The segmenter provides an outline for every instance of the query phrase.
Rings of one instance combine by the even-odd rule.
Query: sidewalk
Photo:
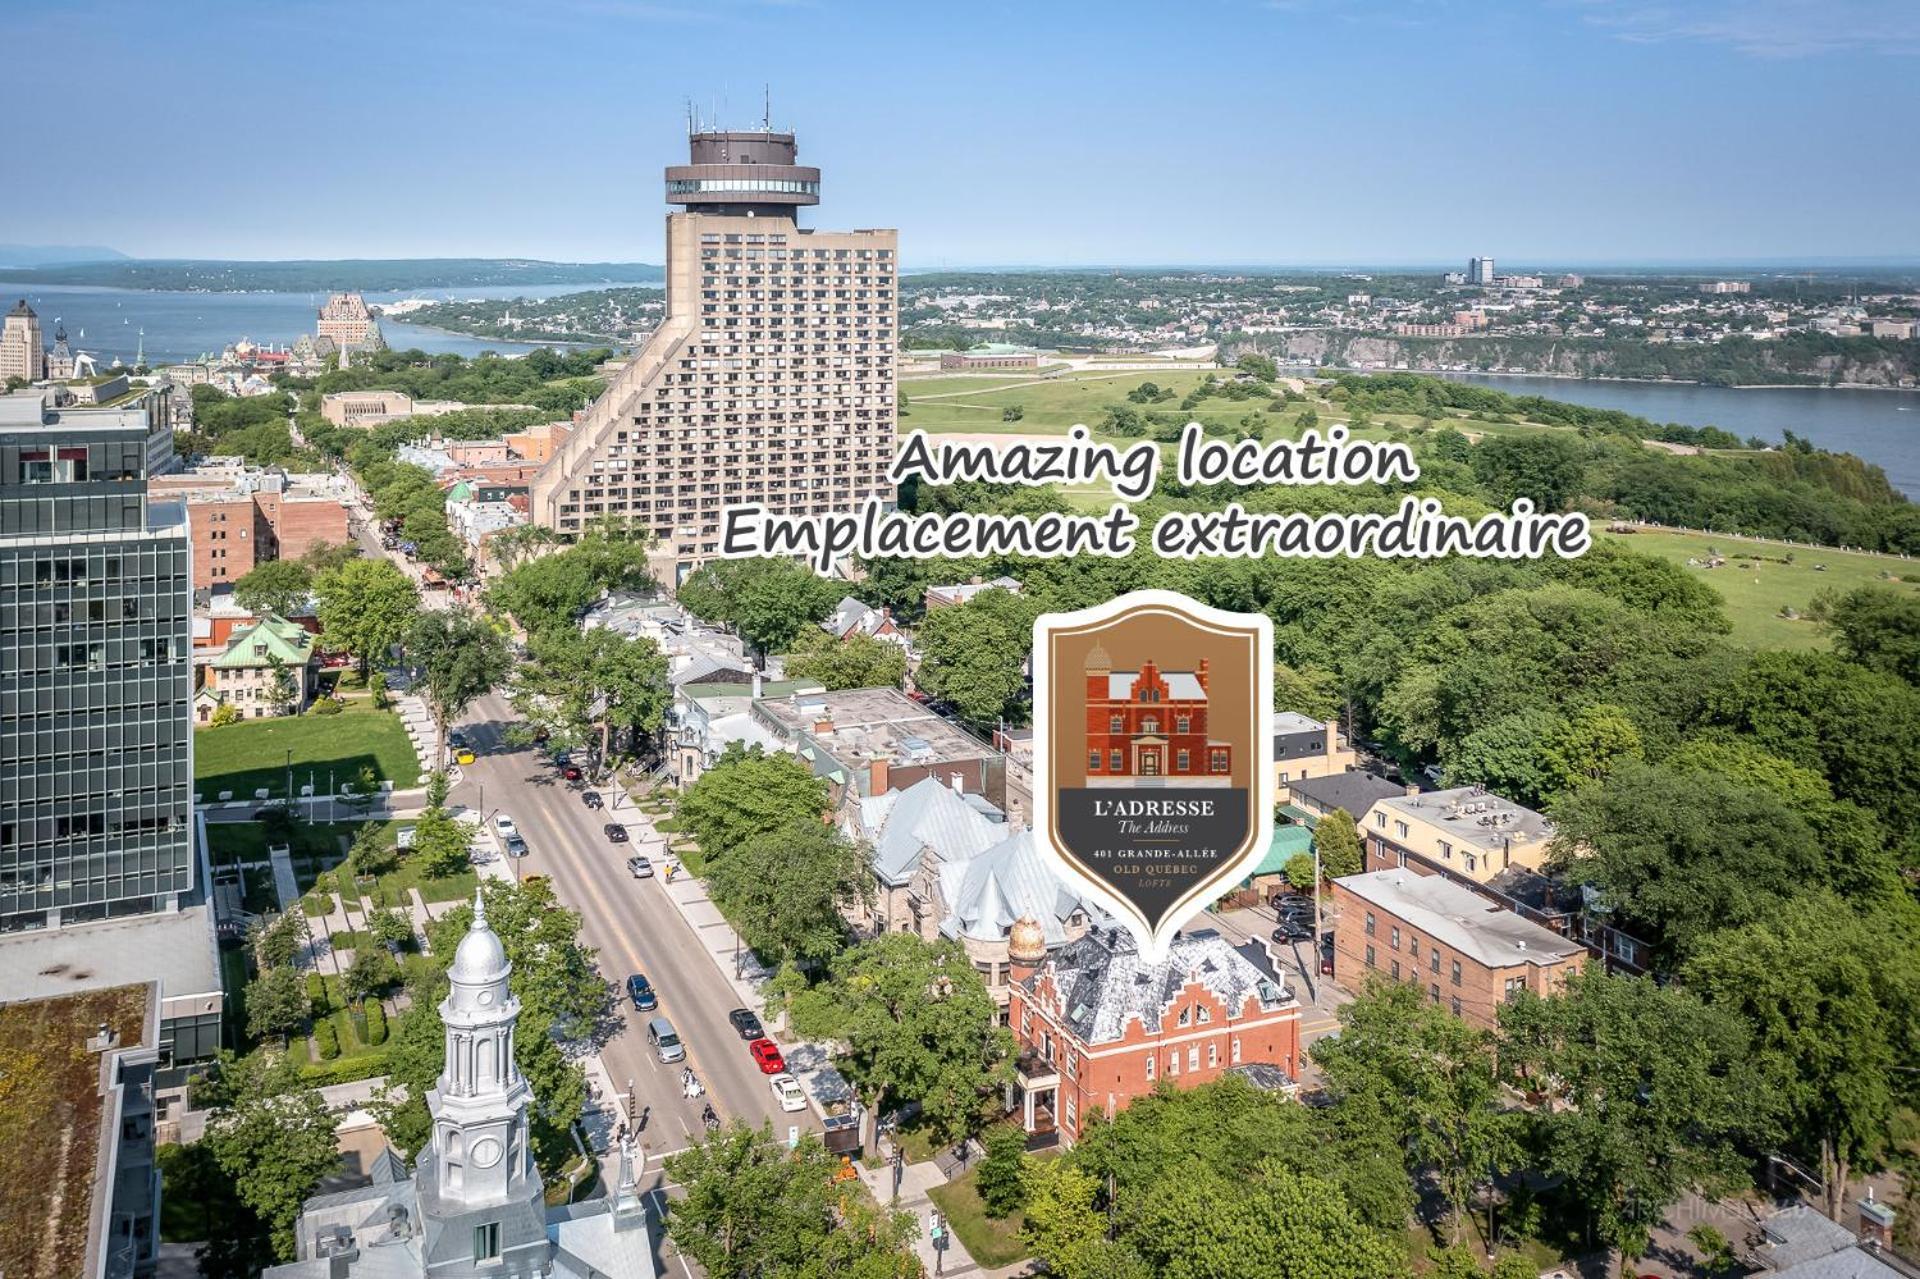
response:
[[[930,1234],[931,1214],[935,1208],[928,1191],[946,1182],[936,1163],[930,1161],[904,1165],[898,1203],[893,1202],[893,1172],[890,1162],[877,1169],[859,1168],[859,1176],[878,1204],[914,1214],[919,1226],[913,1246],[928,1275],[934,1274],[937,1266],[943,1275],[979,1274],[983,1272],[950,1229],[946,1232],[944,1255],[934,1247]]]

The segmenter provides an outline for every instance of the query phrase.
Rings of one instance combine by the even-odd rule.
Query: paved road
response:
[[[483,811],[488,822],[496,812],[507,811],[521,830],[532,852],[517,864],[518,873],[548,875],[561,902],[582,914],[584,941],[598,951],[602,975],[617,983],[633,972],[645,973],[660,993],[659,1013],[669,1016],[686,1045],[691,1063],[723,1120],[738,1117],[756,1126],[765,1118],[783,1139],[790,1124],[818,1132],[822,1125],[811,1111],[790,1114],[777,1111],[767,1083],[726,1018],[739,1000],[678,912],[665,898],[662,880],[634,880],[624,866],[629,847],[608,842],[602,827],[614,814],[585,808],[578,788],[567,785],[535,751],[507,746],[503,734],[515,717],[502,698],[493,695],[475,706],[463,722],[479,755],[456,790],[455,801]],[[643,1143],[655,1152],[682,1148],[701,1135],[701,1100],[682,1099],[680,1064],[659,1064],[645,1039],[644,1022],[655,1013],[638,1013],[621,997],[622,1028],[601,1050],[615,1089],[623,1092],[632,1079],[638,1105],[651,1108]],[[616,817],[637,829],[645,816],[628,806]]]

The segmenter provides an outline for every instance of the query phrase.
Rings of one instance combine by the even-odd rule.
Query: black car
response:
[[[603,808],[604,801],[598,792],[589,790],[583,792],[583,803],[589,810],[599,810]]]
[[[1269,905],[1276,910],[1295,910],[1304,908],[1310,911],[1314,900],[1310,894],[1283,892],[1274,895],[1269,901]]]
[[[619,823],[609,822],[604,825],[603,830],[606,836],[611,842],[620,843],[628,841],[629,835],[625,826]]]
[[[628,977],[626,985],[627,991],[635,1010],[644,1011],[656,1008],[658,1003],[657,994],[646,977],[637,973]]]
[[[1313,930],[1309,924],[1283,920],[1281,925],[1272,932],[1272,941],[1284,943],[1313,939]]]
[[[728,1014],[729,1021],[742,1040],[750,1042],[764,1037],[764,1031],[758,1018],[750,1009],[738,1008]]]
[[[529,855],[530,850],[524,838],[516,834],[507,838],[505,845],[505,851],[508,857],[521,858]]]

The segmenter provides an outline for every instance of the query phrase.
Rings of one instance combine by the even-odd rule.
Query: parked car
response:
[[[1305,908],[1311,912],[1313,899],[1311,895],[1294,892],[1283,892],[1274,893],[1269,900],[1269,905],[1276,910]]]
[[[655,1016],[647,1023],[647,1040],[661,1063],[669,1063],[684,1060],[685,1050],[671,1022],[664,1016]]]
[[[1283,920],[1280,927],[1273,930],[1272,940],[1279,943],[1288,943],[1304,940],[1311,940],[1314,933],[1310,924]]]
[[[636,1010],[644,1011],[656,1008],[658,1003],[657,994],[646,977],[642,974],[635,973],[629,976],[626,983],[627,992]]]
[[[528,856],[531,851],[525,839],[516,834],[505,840],[504,851],[508,857],[521,858]]]
[[[475,764],[477,758],[473,750],[468,747],[459,747],[452,752],[452,756],[455,763],[464,766]]]
[[[497,837],[503,841],[519,835],[518,828],[512,818],[504,812],[494,814],[492,821],[493,829]]]
[[[584,777],[583,770],[578,766],[570,763],[563,766],[561,771],[564,779],[570,782],[578,782]]]
[[[791,1074],[782,1073],[772,1076],[769,1082],[773,1096],[782,1111],[795,1112],[806,1109],[805,1095],[797,1081]]]
[[[603,827],[604,834],[611,842],[618,843],[628,842],[629,834],[625,826],[615,822],[608,822]]]
[[[765,1033],[760,1021],[750,1009],[738,1008],[729,1012],[728,1017],[730,1023],[743,1040],[751,1042],[765,1037]]]
[[[655,872],[650,860],[644,856],[636,855],[628,859],[627,866],[632,876],[637,879],[653,877]]]
[[[784,1059],[777,1045],[769,1038],[762,1037],[751,1041],[748,1045],[750,1054],[763,1074],[772,1075],[782,1073],[787,1069]]]
[[[590,810],[599,810],[603,808],[604,802],[599,792],[589,790],[583,792],[583,804]]]

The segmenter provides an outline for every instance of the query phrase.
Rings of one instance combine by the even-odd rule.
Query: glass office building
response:
[[[57,408],[53,392],[30,391],[0,397],[0,933],[180,909],[194,897],[196,852],[192,818],[190,552],[184,507],[148,498],[147,473],[171,429],[164,392],[128,408]]]

